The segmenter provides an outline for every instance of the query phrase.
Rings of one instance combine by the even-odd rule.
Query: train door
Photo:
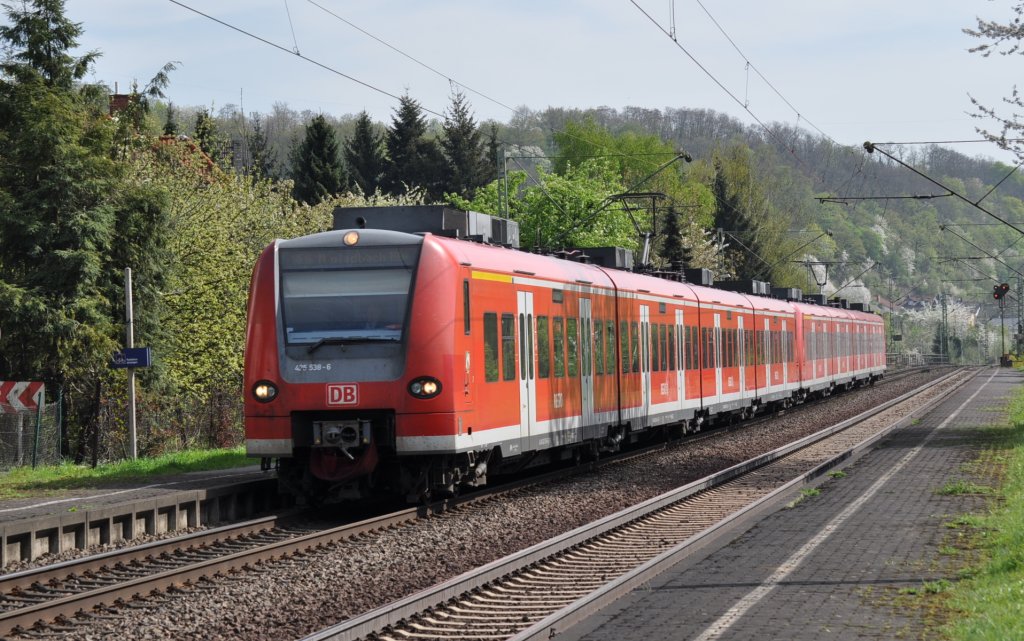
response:
[[[716,403],[722,402],[723,378],[722,339],[721,316],[720,312],[714,315],[714,333],[713,337],[714,343],[713,353],[715,372],[715,385],[716,383],[715,399]]]
[[[675,346],[678,358],[676,360],[678,366],[676,370],[676,379],[679,403],[681,408],[686,398],[686,389],[684,359],[685,352],[683,339],[685,326],[683,310],[677,309],[675,312],[675,326],[673,330],[676,334]]]
[[[789,360],[792,356],[790,353],[789,344],[788,320],[782,318],[782,341],[782,355],[780,359],[782,366],[782,380],[783,384],[789,384],[789,374],[788,370]]]
[[[736,340],[737,344],[735,345],[736,355],[736,362],[738,366],[739,376],[739,387],[741,398],[747,396],[745,359],[745,355],[743,347],[744,335],[744,316],[738,313],[737,322]]]
[[[537,401],[535,379],[533,299],[533,293],[519,291],[517,295],[518,301],[519,354],[520,370],[519,374],[520,386],[520,435],[522,446],[522,451],[533,449],[530,444],[530,438],[533,433],[536,423],[536,415]]]
[[[641,381],[642,396],[643,424],[647,424],[647,418],[650,412],[651,388],[650,345],[650,313],[649,306],[645,305],[640,305],[640,340],[641,344],[640,359]]]
[[[771,355],[771,346],[770,317],[764,315],[763,322],[763,331],[761,336],[760,347],[761,361],[764,365],[765,375],[764,384],[766,391],[771,389],[773,382],[771,367],[772,360]]]
[[[594,369],[592,361],[592,342],[593,338],[591,300],[586,298],[579,298],[580,356],[580,371],[582,390],[581,395],[583,425],[591,425],[595,423],[594,408]]]

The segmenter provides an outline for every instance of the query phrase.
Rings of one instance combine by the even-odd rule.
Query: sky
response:
[[[144,85],[166,62],[177,62],[166,96],[178,106],[240,107],[246,112],[268,113],[274,104],[336,116],[366,111],[376,120],[389,123],[400,95],[408,93],[429,112],[444,114],[454,87],[465,91],[477,120],[508,122],[519,108],[627,106],[712,109],[749,124],[780,122],[799,126],[843,144],[980,140],[970,98],[995,107],[1011,92],[1024,66],[1024,58],[968,53],[980,41],[961,32],[981,18],[1005,23],[1011,19],[1011,0],[583,0],[362,0],[66,0],[66,15],[83,26],[80,51],[99,50],[102,55],[89,78],[125,90],[134,80]],[[1010,162],[1012,157],[988,142],[948,145],[965,154]]]

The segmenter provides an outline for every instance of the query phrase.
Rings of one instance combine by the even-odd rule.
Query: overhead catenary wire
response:
[[[388,91],[336,69],[326,64],[280,45],[201,11],[178,0],[168,0],[170,2],[210,20],[258,41],[306,61],[334,74],[347,79],[358,84],[400,102],[401,97]],[[424,111],[444,119],[444,114],[421,106]]]
[[[314,0],[306,1],[331,16],[420,66],[439,76],[447,81],[483,98],[518,115],[522,111],[512,107],[464,83],[459,81],[429,65],[412,55],[402,50],[327,8]]]
[[[748,69],[752,69],[755,73],[794,113],[797,117],[798,121],[802,120],[824,137],[834,144],[839,144],[830,136],[815,125],[803,115],[761,72],[739,47],[733,39],[725,30],[717,20],[700,0],[696,0],[697,3],[715,26],[743,59]]]
[[[717,86],[733,101],[741,108],[765,131],[768,136],[779,144],[798,164],[806,169],[809,174],[816,177],[820,183],[825,184],[825,179],[816,169],[810,166],[802,159],[793,146],[782,139],[778,132],[769,127],[753,110],[749,105],[738,97],[717,77],[686,48],[679,41],[677,35],[672,31],[667,30],[646,10],[638,4],[637,0],[628,0],[639,11],[660,31],[667,36],[680,51],[687,57]],[[799,117],[800,113],[786,101]],[[725,33],[727,39],[732,39]],[[826,134],[821,134],[831,140]]]

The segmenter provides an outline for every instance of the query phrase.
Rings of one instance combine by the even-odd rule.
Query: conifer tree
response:
[[[204,108],[197,113],[194,129],[194,137],[201,150],[215,162],[219,162],[221,159],[223,146],[218,134],[216,123],[208,109]]]
[[[497,124],[492,121],[489,127],[487,146],[487,150],[484,162],[485,172],[484,185],[499,177],[501,170],[499,163],[499,159],[501,151],[501,144],[498,138],[498,131]]]
[[[264,128],[262,119],[257,112],[251,115],[252,125],[252,132],[247,134],[247,142],[250,153],[251,164],[248,169],[256,178],[265,178],[274,176],[276,172],[277,161],[275,152],[270,148],[267,133]]]
[[[664,215],[663,221],[664,225],[663,234],[662,257],[671,267],[678,266],[682,268],[688,268],[692,259],[691,251],[686,246],[683,241],[682,231],[679,222],[679,215],[675,208],[670,208]]]
[[[343,191],[347,181],[339,153],[340,149],[335,132],[323,115],[316,115],[306,127],[304,140],[292,150],[292,167],[295,198],[309,204],[316,204]]]
[[[463,93],[458,91],[453,95],[450,108],[446,111],[440,143],[447,159],[444,181],[444,192],[460,195],[471,199],[476,189],[487,182],[485,159],[485,149],[481,139],[481,133],[469,111],[469,106]]]
[[[386,192],[393,195],[401,195],[411,188],[422,188],[428,200],[434,200],[440,196],[442,173],[445,161],[440,149],[435,141],[426,137],[427,123],[421,107],[417,101],[407,95],[401,98],[385,137],[388,160],[381,185]]]
[[[380,186],[386,164],[386,159],[384,155],[382,136],[375,131],[374,126],[367,112],[363,111],[358,116],[354,133],[350,139],[345,142],[343,153],[348,168],[350,181],[365,195],[373,195]]]
[[[165,122],[163,130],[163,135],[176,136],[179,132],[179,126],[176,118],[177,114],[175,109],[173,103],[169,103],[168,105]]]
[[[32,0],[17,7],[5,6],[9,25],[0,28],[0,48],[5,52],[0,79],[0,139],[4,140],[0,171],[0,380],[44,380],[50,390],[64,390],[71,430],[91,423],[99,409],[93,392],[106,371],[110,355],[123,336],[118,307],[123,298],[124,267],[139,267],[143,282],[154,283],[163,269],[159,247],[163,240],[164,200],[149,187],[126,183],[110,151],[116,148],[106,109],[91,87],[78,85],[97,54],[92,53],[76,58],[71,55],[83,30],[64,16],[64,0]],[[160,313],[160,304],[145,295],[136,317],[148,331]],[[136,337],[147,338],[137,327]]]

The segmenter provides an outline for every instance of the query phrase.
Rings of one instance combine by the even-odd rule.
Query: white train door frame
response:
[[[721,403],[723,395],[723,362],[721,316],[720,312],[714,315],[714,332],[713,336],[714,344],[713,356],[716,375],[716,390],[715,395],[716,403]]]
[[[650,351],[650,310],[648,305],[640,305],[640,362],[642,397],[643,424],[646,426],[650,412],[651,392],[651,372],[649,355]]]
[[[673,329],[676,335],[676,340],[674,343],[677,354],[676,362],[678,366],[676,370],[677,386],[679,403],[680,409],[684,404],[686,397],[685,373],[684,364],[685,351],[684,336],[684,313],[682,309],[677,309],[675,312],[675,326]]]
[[[533,299],[533,293],[518,291],[517,295],[518,303],[519,354],[520,422],[520,437],[523,451],[530,449],[530,439],[536,425],[536,412],[537,402],[535,381]]]
[[[736,352],[737,362],[739,366],[739,386],[741,398],[746,398],[748,395],[746,383],[745,379],[746,375],[746,365],[744,345],[745,334],[744,323],[744,318],[742,314],[738,314],[737,320],[738,326],[736,335],[737,345],[735,346]]]
[[[788,338],[789,334],[788,329],[788,320],[782,318],[782,355],[780,359],[782,364],[782,370],[783,374],[782,379],[783,386],[788,385],[789,381],[789,373],[788,368],[790,355],[789,352],[789,342]]]
[[[765,390],[770,392],[773,386],[773,381],[771,367],[771,349],[770,316],[763,316],[763,332],[761,336],[760,354],[763,361],[765,372]]]
[[[592,354],[592,311],[591,300],[587,298],[579,298],[579,331],[580,359],[579,363],[581,384],[582,418],[584,425],[591,425],[595,423],[593,392],[594,388]]]

